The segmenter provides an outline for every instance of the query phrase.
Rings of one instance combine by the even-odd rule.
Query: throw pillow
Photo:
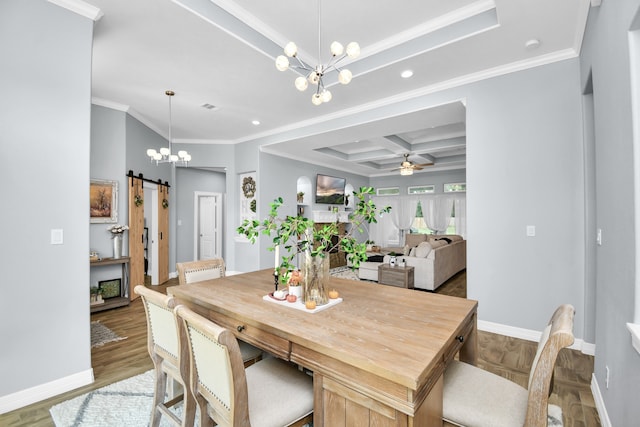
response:
[[[426,258],[429,254],[431,252],[432,248],[431,244],[427,242],[421,242],[417,247],[415,252],[415,256],[418,258]]]
[[[409,255],[411,257],[415,257],[416,247],[412,247],[410,250]]]
[[[440,240],[444,241],[448,244],[449,244],[453,241],[450,239],[445,237],[441,237],[443,238],[439,238],[435,240]]]
[[[382,255],[376,255],[372,256],[369,256],[367,259],[368,262],[383,262],[384,260],[384,256]]]
[[[405,245],[403,249],[403,255],[405,255],[405,256],[409,255],[410,251],[410,249],[411,249],[409,245]]]
[[[435,249],[439,247],[447,245],[447,244],[445,241],[441,240],[435,240],[431,242],[430,243],[433,249]]]
[[[423,234],[410,233],[405,235],[405,244],[411,247],[414,247],[418,245],[422,242],[426,241],[428,236],[424,234]]]

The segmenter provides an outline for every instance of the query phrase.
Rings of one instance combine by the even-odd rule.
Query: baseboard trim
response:
[[[0,397],[0,415],[52,397],[95,382],[92,368],[84,371],[62,378],[11,394]]]
[[[478,329],[484,331],[535,342],[539,342],[541,335],[541,331],[530,330],[492,322],[480,320],[478,320]],[[579,350],[584,354],[595,356],[595,344],[587,343],[580,339],[575,339],[574,343],[570,348],[575,350]]]
[[[612,425],[608,415],[600,389],[598,385],[595,373],[592,374],[591,387],[592,394],[595,402],[597,411],[599,416],[602,427],[612,427]]]

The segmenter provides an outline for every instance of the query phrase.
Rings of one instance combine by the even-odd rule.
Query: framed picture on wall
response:
[[[91,179],[90,186],[90,223],[117,223],[118,181],[100,180]]]

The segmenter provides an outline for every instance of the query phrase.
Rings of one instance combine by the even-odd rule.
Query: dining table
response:
[[[274,286],[273,269],[268,269],[167,288],[167,292],[183,304],[216,323],[233,331],[237,338],[258,347],[273,356],[289,361],[313,376],[314,400],[314,426],[340,427],[369,426],[425,427],[442,425],[443,375],[448,364],[455,358],[475,365],[477,356],[477,301],[417,290],[382,285],[371,282],[330,277],[327,285],[339,295],[324,305],[309,311],[301,301],[288,302],[273,298]]]

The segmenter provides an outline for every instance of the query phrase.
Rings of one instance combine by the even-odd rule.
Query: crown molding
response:
[[[92,97],[92,104],[120,111],[127,113],[131,108],[127,105],[96,97]]]
[[[100,9],[81,0],[47,0],[51,3],[88,18],[95,22],[99,20],[104,14]]]

